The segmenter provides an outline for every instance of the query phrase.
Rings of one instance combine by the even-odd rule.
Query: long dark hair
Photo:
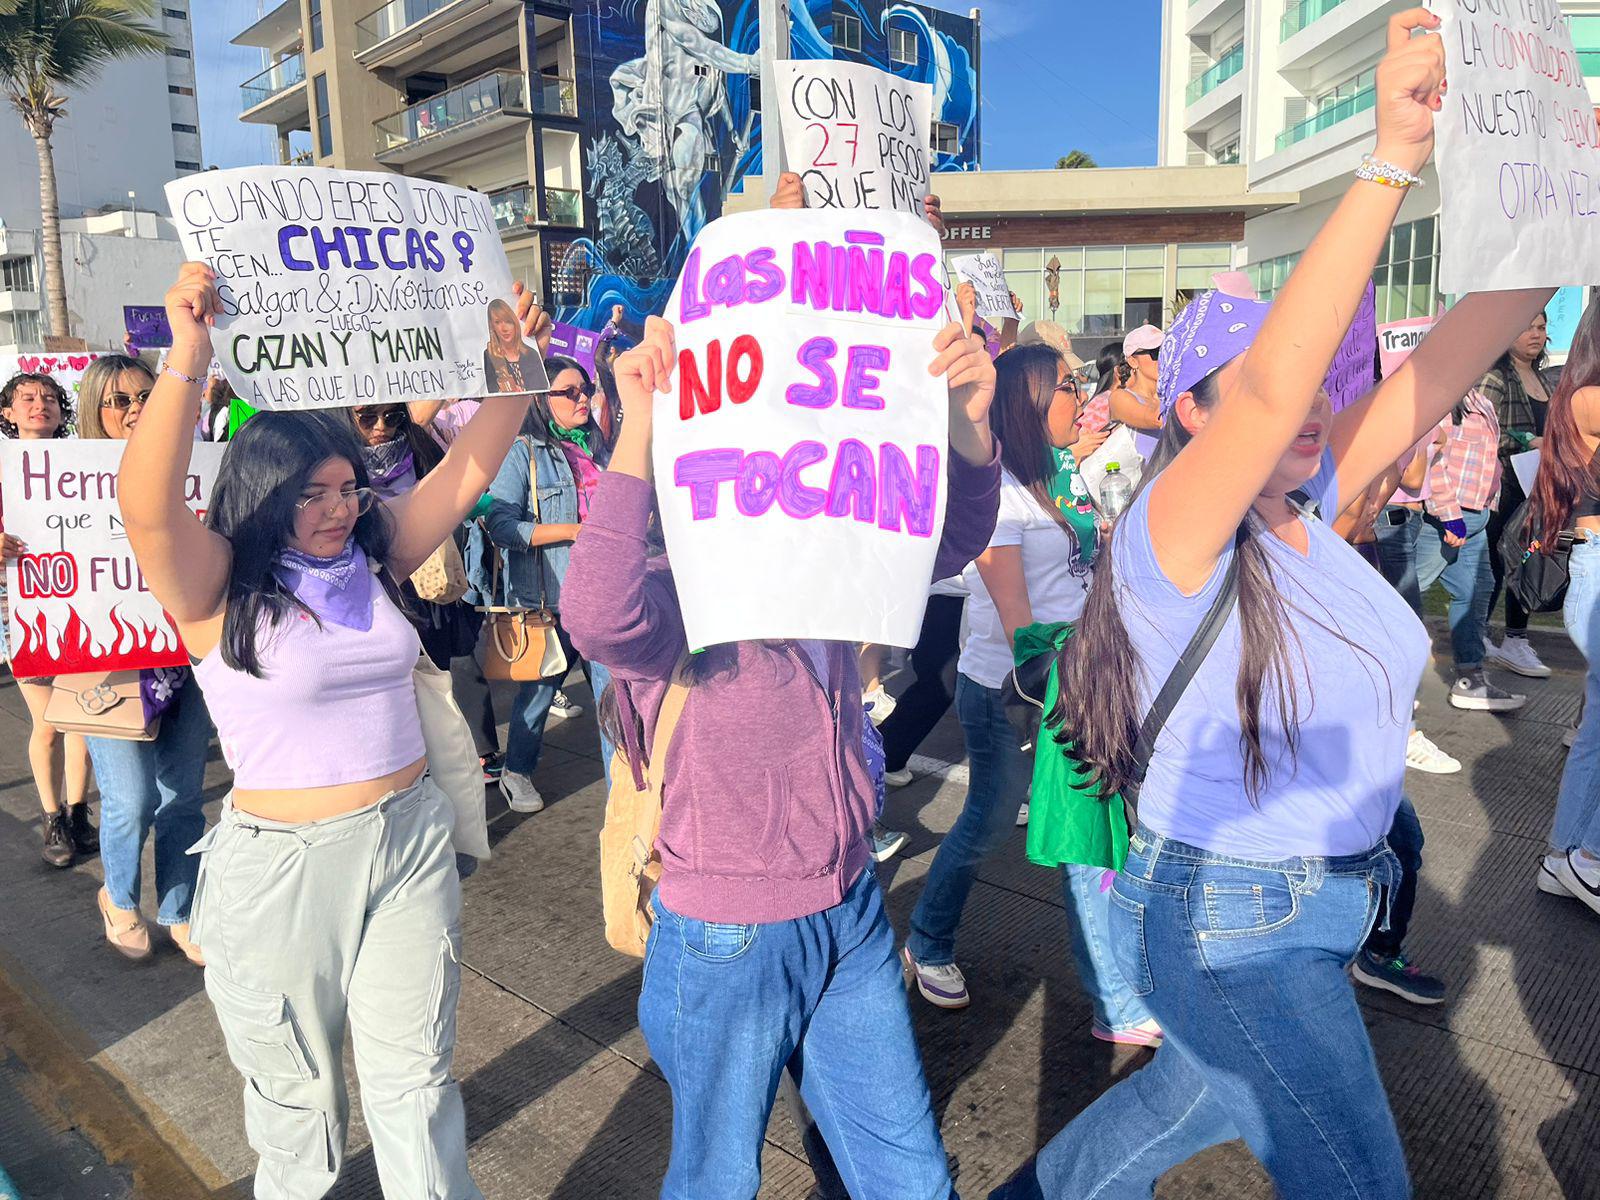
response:
[[[1561,378],[1547,412],[1544,440],[1531,500],[1545,554],[1555,551],[1557,534],[1567,526],[1574,505],[1584,495],[1600,495],[1600,482],[1595,453],[1588,448],[1573,416],[1573,397],[1579,389],[1600,385],[1600,300],[1587,306],[1574,335]]]
[[[359,405],[348,410],[352,431],[356,429],[356,408],[382,408],[397,407],[403,411],[397,437],[404,440],[412,453],[416,477],[420,480],[442,461],[445,453],[443,446],[423,427],[418,425],[412,418],[409,406],[400,401],[388,404]]]
[[[41,373],[19,372],[11,377],[0,391],[0,411],[12,407],[16,390],[24,383],[33,382],[40,384],[56,398],[61,420],[52,438],[63,438],[71,436],[72,408],[71,401],[65,389],[50,375]],[[19,429],[12,420],[0,415],[0,434],[8,438],[17,438]]]
[[[1098,354],[1096,361],[1098,377],[1091,399],[1115,388],[1124,387],[1131,376],[1131,369],[1127,363],[1120,343],[1112,342],[1103,345]]]
[[[1002,464],[1062,528],[1071,530],[1048,487],[1053,474],[1053,458],[1047,417],[1057,387],[1064,358],[1059,351],[1045,343],[1016,346],[996,360],[995,396],[991,410],[991,422],[1000,445]]]
[[[308,611],[280,583],[273,569],[277,555],[290,544],[301,493],[318,467],[331,458],[342,458],[352,466],[357,489],[369,486],[359,444],[347,418],[336,412],[261,412],[246,423],[228,445],[211,498],[205,524],[232,544],[232,560],[220,649],[226,666],[260,678],[259,640],[265,627],[274,627],[294,613]],[[387,561],[394,533],[381,504],[359,517],[354,530],[355,541],[374,564]]]
[[[535,393],[523,426],[523,432],[536,440],[548,443],[554,440],[552,429],[554,419],[548,392]],[[595,382],[589,371],[575,359],[560,355],[545,357],[544,363],[547,375],[552,382],[563,372],[569,370],[576,371],[582,379],[584,389],[592,400],[595,390]],[[593,449],[592,458],[603,469],[609,460],[610,446],[594,417],[592,404],[585,429],[590,433],[589,444]]]
[[[1077,754],[1092,767],[1105,797],[1124,791],[1132,780],[1136,744],[1145,712],[1141,697],[1142,664],[1138,661],[1119,610],[1112,554],[1101,554],[1076,633],[1058,654],[1060,685],[1058,702],[1049,717],[1061,742],[1073,741]],[[1263,705],[1270,705],[1286,738],[1291,761],[1298,755],[1299,702],[1295,679],[1303,664],[1263,538],[1269,535],[1261,518],[1251,509],[1242,521],[1238,557],[1238,598],[1241,656],[1235,688],[1246,791],[1253,805],[1269,780],[1270,766],[1263,741]],[[1145,468],[1140,491],[1149,486],[1192,438],[1175,415],[1166,421],[1155,452]],[[1194,400],[1209,411],[1219,398],[1215,371],[1193,387]]]

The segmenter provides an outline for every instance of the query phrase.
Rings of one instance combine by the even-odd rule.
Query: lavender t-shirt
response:
[[[1240,659],[1240,626],[1235,610],[1157,741],[1139,803],[1139,820],[1153,831],[1215,852],[1258,860],[1361,853],[1387,834],[1400,799],[1413,699],[1431,647],[1424,627],[1400,595],[1323,521],[1306,518],[1310,552],[1304,557],[1271,534],[1265,536],[1277,590],[1288,608],[1299,709],[1299,755],[1291,759],[1270,689],[1262,705],[1263,739],[1272,772],[1254,807],[1246,791],[1235,686]],[[1142,715],[1169,674],[1222,585],[1231,546],[1199,594],[1186,598],[1163,573],[1151,548],[1147,489],[1119,521],[1111,541],[1119,608],[1144,673],[1140,689]],[[1306,489],[1325,515],[1339,512],[1331,454],[1325,452],[1319,472]]]

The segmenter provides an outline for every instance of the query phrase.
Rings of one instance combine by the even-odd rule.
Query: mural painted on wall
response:
[[[597,330],[619,303],[633,324],[661,311],[695,235],[747,181],[759,188],[762,170],[758,79],[758,0],[588,0],[571,17],[585,140],[584,165],[588,235],[550,249],[551,292],[565,321]],[[796,0],[791,7],[791,57],[849,58],[934,85],[936,119],[957,129],[959,152],[935,156],[934,170],[975,170],[979,137],[976,25],[967,17],[888,0]],[[916,64],[889,62],[889,29],[907,30],[917,43]],[[836,13],[859,22],[860,52],[833,47]]]

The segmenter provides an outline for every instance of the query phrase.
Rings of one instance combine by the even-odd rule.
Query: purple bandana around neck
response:
[[[275,572],[282,585],[322,621],[363,632],[371,629],[374,579],[364,553],[352,538],[338,556],[322,558],[287,549],[280,552],[275,563]]]
[[[1251,346],[1264,321],[1271,303],[1237,297],[1213,290],[1201,293],[1187,306],[1169,328],[1161,348],[1157,391],[1163,421],[1170,414],[1178,396],[1192,389],[1204,378],[1240,356]]]

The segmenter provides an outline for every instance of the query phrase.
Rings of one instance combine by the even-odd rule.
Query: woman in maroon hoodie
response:
[[[695,658],[692,688],[665,762],[664,813],[657,845],[663,864],[639,1007],[641,1027],[674,1095],[674,1138],[663,1198],[748,1200],[758,1192],[761,1147],[780,1074],[793,1058],[806,1099],[856,1200],[948,1200],[954,1193],[911,1025],[894,938],[867,854],[876,800],[862,749],[863,709],[855,646],[838,642],[746,641],[713,648]],[[573,554],[563,590],[570,634],[580,653],[611,668],[618,740],[633,763],[647,761],[655,719],[687,642],[671,569],[648,549],[654,497],[650,462],[654,393],[672,391],[673,326],[651,317],[643,344],[619,359],[615,375],[627,419]],[[996,375],[982,342],[952,323],[937,336],[932,372],[947,379],[951,398],[948,514],[932,579],[951,577],[985,548],[996,521],[1000,469],[988,419]],[[849,586],[846,563],[819,587]]]

